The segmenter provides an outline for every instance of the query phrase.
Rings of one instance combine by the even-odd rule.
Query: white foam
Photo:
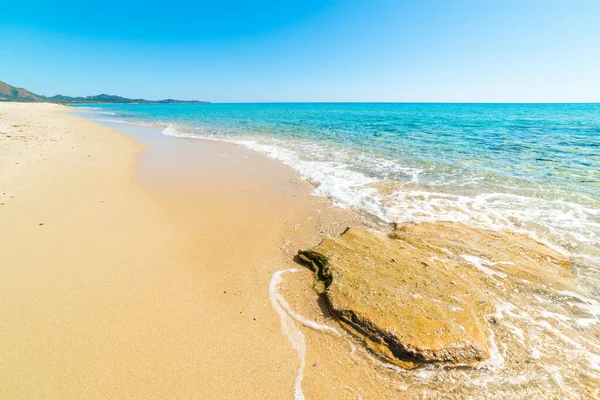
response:
[[[556,320],[560,322],[561,321],[568,321],[571,319],[570,318],[564,315],[552,312],[550,312],[546,310],[542,310],[540,313],[541,316],[545,318],[551,318]]]
[[[600,370],[600,355],[595,354],[593,353],[589,353],[588,356],[587,356],[590,367],[597,370]]]
[[[507,322],[505,322],[504,325],[522,344],[525,344],[525,337],[524,333],[522,329],[514,325]]]
[[[162,130],[162,134],[166,135],[167,136],[180,137],[187,138],[191,138],[195,137],[191,134],[186,133],[179,130],[173,125],[169,124]]]
[[[282,280],[282,275],[289,272],[292,273],[299,271],[295,268],[279,271],[274,274],[271,280],[269,288],[269,293],[272,306],[280,316],[282,327],[282,331],[288,338],[297,352],[300,359],[300,367],[296,376],[294,394],[296,400],[304,398],[301,385],[305,366],[306,345],[303,334],[299,328],[294,324],[294,320],[311,329],[331,334],[338,337],[342,336],[339,330],[333,327],[306,318],[292,309],[287,301],[279,291],[279,285]],[[351,354],[356,351],[354,344],[350,342]]]
[[[510,193],[490,193],[467,195],[420,189],[404,190],[396,191],[384,199],[388,218],[398,222],[426,222],[439,221],[462,222],[479,228],[499,230],[506,229],[526,234],[559,251],[596,260],[595,265],[600,265],[598,257],[590,256],[589,251],[597,255],[600,250],[600,222],[597,217],[600,209],[585,206],[562,200],[523,196]]]
[[[597,319],[593,318],[579,318],[581,319],[577,319],[576,322],[579,326],[586,328],[590,326],[591,325],[595,324],[599,321]]]
[[[586,297],[577,293],[570,291],[566,291],[564,290],[557,293],[574,298],[580,301],[576,302],[569,303],[587,312],[592,315],[597,322],[599,322],[600,312],[600,302],[594,299]]]
[[[314,330],[330,333],[336,336],[341,336],[341,333],[336,329],[334,327],[311,320],[292,310],[289,304],[281,294],[278,291],[275,295],[278,301],[283,308],[288,314],[292,318],[303,325]],[[298,272],[296,270],[289,272]]]
[[[280,317],[282,333],[287,336],[298,355],[300,361],[300,365],[295,379],[294,392],[294,400],[304,400],[304,395],[302,389],[303,374],[305,366],[306,346],[303,333],[294,323],[293,319],[288,315],[285,309],[280,302],[281,295],[278,292],[279,285],[282,280],[281,275],[290,272],[298,272],[296,268],[276,272],[272,277],[269,287],[270,300],[273,307]]]
[[[475,369],[485,369],[494,371],[500,369],[504,363],[504,357],[501,355],[499,350],[495,341],[495,335],[493,329],[489,328],[490,334],[488,337],[489,347],[489,358],[486,360],[476,365]]]
[[[401,161],[350,149],[337,143],[317,142],[235,131],[211,126],[185,128],[171,125],[162,132],[166,135],[207,139],[239,144],[279,160],[297,170],[303,178],[317,184],[313,194],[329,197],[335,205],[367,212],[387,222],[416,222],[446,221],[461,222],[480,228],[497,230],[507,229],[526,234],[560,251],[583,257],[592,257],[600,266],[600,208],[595,200],[586,198],[579,204],[558,198],[548,191],[546,198],[535,193],[530,196],[522,195],[522,188],[506,187],[506,191],[478,193],[471,189],[468,195],[456,191],[456,187],[463,187],[466,181],[473,185],[484,184],[481,177],[434,176],[436,167],[424,169],[406,165]],[[377,185],[391,183],[392,192],[379,191]],[[498,185],[497,190],[505,188]]]
[[[522,375],[520,376],[516,376],[508,378],[505,381],[510,384],[513,385],[521,385],[529,380],[526,376]]]
[[[362,173],[351,170],[348,164],[334,159],[330,161],[318,161],[302,159],[297,152],[274,145],[268,144],[262,144],[252,140],[239,140],[235,142],[257,151],[262,152],[268,156],[279,160],[297,170],[302,177],[318,184],[314,191],[315,195],[329,197],[336,206],[365,211],[384,220],[388,220],[382,198],[377,190],[369,185],[376,183],[376,179],[368,177]]]
[[[562,376],[559,371],[557,367],[553,366],[547,366],[543,368],[547,371],[554,382],[559,388],[563,387],[563,381],[564,383]]]
[[[134,122],[125,120],[117,119],[112,119],[94,118],[89,119],[96,122],[114,123],[121,124],[133,125],[140,126],[152,126],[154,125],[148,123]]]
[[[486,264],[491,266],[495,265],[495,263],[484,260],[479,257],[471,255],[461,255],[460,257],[464,259],[486,274],[490,276],[497,276],[501,278],[505,278],[508,276],[503,272],[497,271],[487,267],[483,264]]]
[[[396,365],[386,362],[382,361],[375,357],[369,354],[368,353],[368,357],[377,364],[382,367],[386,369],[389,369],[399,373],[402,372],[406,372],[402,368]]]
[[[577,349],[582,351],[586,351],[586,349],[580,344],[574,340],[569,337],[565,335],[559,330],[551,325],[548,321],[545,320],[540,322],[539,321],[538,325],[543,327],[547,330],[551,332],[557,337]]]

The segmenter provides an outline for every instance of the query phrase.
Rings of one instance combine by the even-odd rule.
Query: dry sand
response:
[[[67,113],[68,109],[57,105],[0,103],[0,322],[0,398],[113,398],[292,398],[300,358],[282,331],[280,319],[269,299],[269,284],[275,271],[298,266],[291,259],[298,249],[316,245],[326,234],[339,233],[354,216],[330,206],[326,200],[310,196],[311,187],[288,168],[237,146],[198,141],[178,141],[183,155],[175,160],[168,151],[140,153],[145,149],[128,136]],[[301,270],[305,294],[316,304],[310,272]]]

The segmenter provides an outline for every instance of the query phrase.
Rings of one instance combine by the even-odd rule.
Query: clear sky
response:
[[[106,93],[130,97],[195,99],[219,102],[305,101],[588,102],[600,102],[600,0],[412,0],[322,0],[215,0],[207,1],[107,0],[96,2],[65,0],[0,0],[0,80],[42,94],[88,95]]]

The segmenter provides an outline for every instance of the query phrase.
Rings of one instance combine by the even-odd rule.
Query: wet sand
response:
[[[68,114],[65,109],[55,105],[0,104],[0,269],[0,355],[0,398],[292,398],[299,360],[287,337],[282,334],[280,320],[269,299],[269,284],[275,272],[295,265],[291,257],[300,248],[317,244],[323,236],[344,228],[353,215],[330,206],[324,199],[310,196],[311,186],[286,167],[237,146],[197,141],[177,141],[176,148],[147,151],[133,139],[116,131]],[[182,151],[183,157],[169,158],[169,150]],[[310,273],[305,270],[306,282],[311,282]]]

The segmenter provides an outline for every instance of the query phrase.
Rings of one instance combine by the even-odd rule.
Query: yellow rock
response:
[[[349,228],[339,237],[326,239],[313,250],[299,252],[299,257],[310,265],[315,272],[316,280],[315,288],[322,293],[332,312],[352,331],[364,339],[368,347],[393,363],[408,368],[424,363],[472,364],[489,358],[489,330],[485,316],[493,312],[498,296],[511,291],[511,279],[528,279],[533,284],[559,281],[569,274],[569,262],[564,256],[523,235],[478,230],[458,223],[423,223],[415,225],[400,225],[388,236],[360,228]]]

